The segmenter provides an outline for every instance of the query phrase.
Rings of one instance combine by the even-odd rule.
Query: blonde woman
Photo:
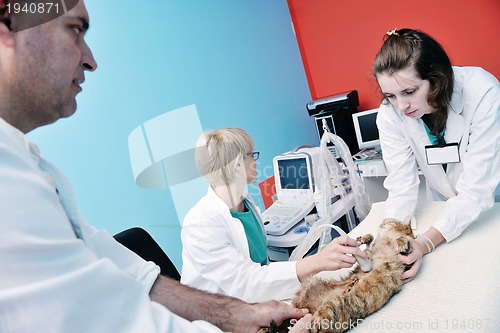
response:
[[[302,280],[320,271],[352,267],[356,260],[350,255],[355,254],[365,258],[365,253],[357,248],[357,241],[346,236],[337,238],[320,252],[296,262],[268,262],[266,236],[258,208],[246,193],[246,185],[256,181],[256,161],[260,154],[254,151],[253,139],[244,130],[237,128],[224,128],[218,130],[205,132],[199,139],[196,155],[197,168],[209,184],[207,195],[200,200],[188,213],[185,218],[181,235],[183,246],[183,265],[181,282],[200,289],[236,297],[248,302],[257,302],[274,299],[284,299],[292,297]]]

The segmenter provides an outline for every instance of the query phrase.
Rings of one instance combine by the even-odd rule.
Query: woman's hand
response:
[[[356,259],[351,255],[357,255],[363,258],[367,258],[367,254],[357,247],[361,244],[346,235],[334,238],[324,249],[314,255],[305,258],[297,262],[297,275],[300,281],[304,280],[308,277],[321,271],[334,271],[343,268],[350,268],[356,263]]]
[[[323,265],[322,270],[337,270],[341,268],[350,268],[356,263],[356,259],[351,255],[357,255],[363,258],[367,258],[367,253],[358,248],[360,243],[346,235],[335,238],[324,248],[318,253],[316,255],[318,259]]]
[[[400,278],[401,278],[402,282],[406,284],[414,279],[420,268],[425,249],[425,244],[419,239],[413,239],[410,241],[411,247],[411,253],[407,255],[399,254],[399,259],[405,264],[409,266],[411,265],[411,268],[403,273]]]
[[[409,282],[413,280],[417,274],[421,266],[423,256],[427,254],[434,249],[434,248],[445,240],[443,236],[438,230],[433,227],[431,227],[421,236],[411,240],[411,246],[412,252],[408,255],[399,255],[399,259],[404,263],[408,265],[412,265],[410,269],[404,272],[401,276],[401,280],[405,283]],[[425,238],[430,245],[428,246],[421,237]]]

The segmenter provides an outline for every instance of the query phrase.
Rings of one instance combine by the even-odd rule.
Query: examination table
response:
[[[432,252],[425,256],[419,272],[413,281],[403,286],[400,292],[394,296],[382,309],[368,317],[349,332],[500,332],[500,203],[495,203],[493,208],[485,212],[456,239],[449,243],[443,243]],[[425,232],[445,206],[446,202],[431,202],[420,205],[416,210],[417,229],[413,234],[419,234]],[[384,202],[374,203],[368,217],[349,233],[352,238],[369,233],[376,235],[377,229],[383,219]],[[347,269],[336,272],[320,273],[322,277],[333,277],[347,273]]]

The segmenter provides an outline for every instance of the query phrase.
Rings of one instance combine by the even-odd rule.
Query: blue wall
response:
[[[91,28],[86,37],[99,66],[95,73],[87,73],[83,91],[78,98],[78,112],[72,117],[36,130],[28,135],[38,144],[44,154],[58,165],[71,181],[82,211],[90,223],[114,234],[126,228],[138,225],[148,230],[180,269],[181,259],[180,225],[168,190],[146,190],[135,185],[130,166],[127,141],[130,132],[145,121],[170,110],[191,104],[196,104],[203,129],[209,129],[232,126],[244,128],[254,137],[256,149],[262,153],[258,165],[260,182],[272,174],[271,163],[274,156],[303,143],[318,144],[314,122],[307,115],[305,104],[311,99],[287,5],[285,0],[210,0],[153,0],[138,2],[133,6],[124,6],[123,1],[113,0],[102,1],[87,0],[86,4],[90,15]],[[251,190],[252,194],[259,193],[255,185]]]

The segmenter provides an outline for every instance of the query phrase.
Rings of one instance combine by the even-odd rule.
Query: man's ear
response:
[[[11,17],[10,16],[8,12],[6,4],[4,0],[0,0],[0,41],[2,44],[6,43],[11,46],[13,45],[13,34],[11,29],[12,25]]]
[[[0,21],[0,44],[4,45],[5,46],[12,47],[14,44],[14,34],[3,21]]]

